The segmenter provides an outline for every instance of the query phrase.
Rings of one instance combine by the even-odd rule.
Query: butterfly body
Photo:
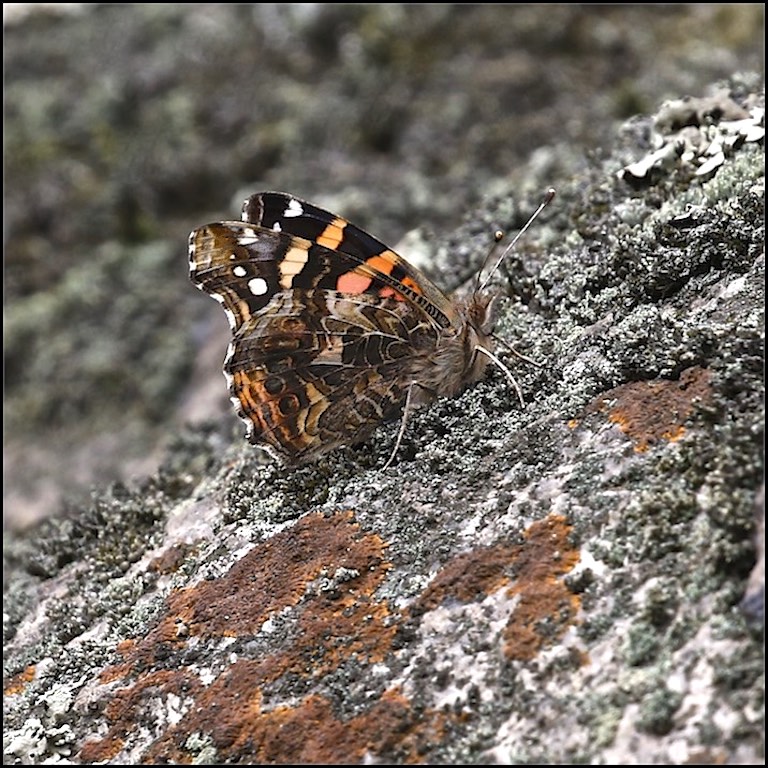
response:
[[[268,192],[250,196],[243,205],[243,221],[219,222],[192,231],[189,246],[191,281],[223,305],[233,336],[223,365],[234,407],[246,426],[248,439],[290,462],[309,461],[340,445],[356,443],[367,437],[379,423],[398,417],[406,404],[422,405],[440,396],[456,396],[468,385],[482,378],[489,357],[477,351],[492,350],[490,327],[491,302],[487,296],[473,295],[464,301],[452,301],[422,273],[376,239],[345,220],[290,195]]]

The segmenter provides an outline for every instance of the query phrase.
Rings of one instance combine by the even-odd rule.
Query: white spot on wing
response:
[[[196,266],[195,253],[196,249],[194,240],[195,236],[194,230],[189,236],[188,247],[188,252],[189,266],[190,272],[196,271],[197,265]]]
[[[238,242],[240,245],[247,246],[252,245],[258,242],[259,240],[258,236],[253,228],[248,227],[243,229],[243,235],[238,238]]]
[[[248,283],[248,287],[251,293],[256,296],[260,296],[266,294],[268,290],[268,284],[266,280],[259,277],[251,279]]]
[[[281,226],[279,222],[275,222],[272,228],[272,230],[278,233],[282,232],[282,230]]]
[[[237,277],[244,277],[247,275],[247,271],[242,265],[238,265],[233,268],[233,274]]]
[[[234,355],[235,351],[234,344],[229,343],[223,365],[223,373],[226,380],[228,388],[231,392],[234,385],[234,377],[229,373],[227,369]],[[237,406],[239,409],[239,402]]]
[[[291,198],[288,205],[283,214],[286,218],[293,217],[297,217],[303,215],[304,212],[301,204],[296,198]]]

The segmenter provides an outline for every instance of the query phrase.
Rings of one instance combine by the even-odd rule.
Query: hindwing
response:
[[[308,460],[340,444],[354,443],[366,437],[378,423],[394,418],[402,408],[418,349],[428,350],[435,345],[433,328],[395,299],[375,300],[368,296],[352,297],[325,291],[297,291],[275,295],[269,311],[254,315],[232,341],[224,366],[235,408],[247,424],[247,436],[252,443],[267,442],[276,452],[293,461]]]

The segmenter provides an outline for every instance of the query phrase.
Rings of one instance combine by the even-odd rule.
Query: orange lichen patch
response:
[[[523,545],[497,544],[460,555],[448,563],[412,607],[411,614],[415,616],[432,609],[450,599],[468,602],[482,598],[508,585],[508,595],[519,597],[503,634],[505,654],[510,658],[529,660],[546,644],[554,642],[561,637],[578,612],[579,598],[570,592],[561,578],[573,569],[580,557],[579,551],[567,541],[571,528],[563,516],[551,515],[534,523],[525,532],[526,541]]]
[[[194,713],[187,716],[175,727],[156,722],[159,749],[176,730],[183,736],[200,729],[217,732],[216,749],[226,748],[232,728],[237,732],[239,715],[253,717],[258,711],[261,687],[289,672],[300,677],[314,677],[335,668],[346,659],[356,655],[363,664],[382,660],[390,649],[396,626],[389,626],[387,606],[370,598],[390,567],[382,558],[387,544],[378,536],[361,532],[350,512],[327,517],[317,514],[309,516],[254,548],[221,577],[169,595],[165,617],[145,637],[120,647],[126,662],[104,670],[101,680],[107,682],[137,674],[136,682],[113,695],[120,704],[105,712],[111,727],[106,738],[86,745],[89,754],[107,750],[108,746],[124,742],[137,725],[146,695],[162,698],[177,689],[194,698]],[[283,643],[283,650],[257,658],[236,660],[205,689],[194,672],[180,666],[192,636],[198,648],[200,641],[218,641],[225,637],[249,637],[258,634],[265,620],[293,606],[295,627]],[[157,672],[157,665],[174,667],[174,672]]]
[[[164,617],[148,635],[137,641],[132,653],[125,655],[128,666],[151,667],[157,659],[182,650],[189,635],[204,639],[256,635],[262,624],[272,615],[297,604],[304,596],[310,583],[325,573],[330,578],[340,568],[359,572],[359,576],[341,585],[345,600],[336,603],[339,612],[348,610],[351,603],[362,605],[383,578],[389,566],[382,561],[386,544],[379,536],[361,533],[350,512],[327,517],[317,514],[305,516],[294,526],[279,533],[255,547],[239,561],[222,578],[203,581],[195,586],[173,592],[167,599],[167,610]],[[128,674],[125,665],[119,665],[123,674]],[[324,617],[329,619],[326,605]]]
[[[617,387],[602,395],[588,406],[587,411],[607,411],[609,420],[617,426],[634,441],[636,452],[645,452],[651,444],[661,439],[678,440],[684,433],[684,422],[691,414],[697,402],[706,402],[711,395],[710,372],[702,367],[692,367],[683,372],[678,381],[662,379],[644,382],[634,382]]]
[[[137,685],[117,690],[112,694],[105,711],[106,716],[111,725],[105,738],[88,740],[80,751],[78,757],[85,764],[97,763],[114,758],[123,748],[130,733],[140,725],[150,729],[163,726],[157,720],[157,710],[171,693],[177,702],[192,697],[202,686],[197,676],[189,672],[165,670],[146,674]]]
[[[124,746],[124,740],[117,738],[106,738],[98,740],[87,741],[79,753],[79,757],[84,764],[96,764],[104,762],[113,758],[121,751]]]
[[[4,686],[4,695],[14,695],[24,691],[28,683],[34,679],[36,670],[35,665],[29,665],[22,671],[11,677]]]
[[[340,718],[326,698],[315,694],[307,696],[297,706],[280,706],[268,711],[260,710],[260,696],[252,691],[247,702],[238,702],[227,718],[213,718],[203,726],[202,732],[212,738],[219,759],[242,764],[318,764],[333,765],[362,763],[367,754],[396,756],[398,763],[412,764],[419,762],[430,747],[444,738],[445,725],[450,715],[430,710],[414,712],[407,699],[394,689],[384,693],[369,711],[345,720]],[[166,740],[162,745],[156,744],[145,758],[154,763],[189,762],[190,756],[178,748],[173,740]]]
[[[132,639],[127,639],[119,642],[116,647],[117,652],[121,654],[124,658],[128,657],[136,645],[136,640]]]
[[[446,564],[412,607],[412,613],[417,614],[434,608],[439,605],[447,598],[468,602],[481,598],[493,592],[511,580],[510,567],[519,550],[518,546],[506,544],[497,544],[492,546],[484,547],[459,555]]]
[[[387,604],[371,600],[370,595],[383,578],[384,569],[368,574],[364,573],[350,584],[351,588],[340,598],[332,595],[316,595],[302,613],[293,650],[286,662],[290,662],[289,669],[300,674],[310,666],[314,675],[337,668],[343,660],[355,655],[364,663],[375,663],[381,661],[389,650],[397,628],[393,625],[387,626],[389,611]]]
[[[116,649],[125,659],[130,659],[125,663],[112,665],[103,669],[99,676],[100,683],[108,683],[126,677],[130,672],[132,665],[130,658],[137,641],[130,639],[119,642]]]
[[[99,676],[99,682],[103,684],[109,683],[126,677],[131,672],[132,665],[128,663],[124,664],[112,665],[103,669]]]
[[[180,566],[192,548],[190,545],[177,543],[168,548],[161,554],[150,562],[147,570],[159,573],[164,575],[175,572]]]
[[[729,762],[729,753],[724,749],[720,747],[704,747],[690,749],[687,756],[682,762],[682,764],[691,765],[723,765]]]
[[[504,652],[509,659],[531,660],[544,645],[551,645],[563,635],[578,613],[580,602],[578,596],[569,591],[562,579],[579,561],[580,553],[568,540],[571,529],[565,518],[559,515],[551,515],[532,524],[526,532],[526,542],[515,559],[515,580],[509,590],[509,594],[518,596],[519,600],[504,630]]]
[[[306,593],[308,584],[325,573],[331,577],[338,568],[360,571],[360,576],[353,587],[358,596],[370,594],[387,569],[382,567],[385,544],[379,536],[361,534],[351,512],[328,517],[318,514],[309,515],[301,519],[296,525],[277,534],[256,547],[233,566],[225,576],[173,593],[169,599],[169,614],[166,623],[183,620],[190,634],[206,638],[214,636],[239,636],[256,634],[265,620],[278,611],[297,604]],[[376,584],[371,583],[371,573],[377,574]]]
[[[112,668],[112,687],[122,675],[126,687],[110,689],[105,715],[109,728],[104,738],[87,742],[77,757],[85,764],[112,760],[153,734],[155,739],[140,757],[143,763],[191,763],[195,756],[185,746],[191,734],[202,734],[222,763],[344,764],[364,762],[368,753],[400,763],[419,763],[445,738],[445,728],[458,725],[460,716],[420,709],[416,712],[398,690],[391,690],[371,701],[369,711],[345,719],[325,696],[307,692],[307,685],[352,659],[363,668],[387,659],[399,624],[390,614],[388,604],[372,597],[391,566],[383,560],[387,545],[379,536],[361,531],[351,512],[332,516],[310,515],[254,548],[222,576],[173,593],[156,627],[142,638],[119,647],[125,662]],[[504,589],[518,598],[503,637],[505,651],[510,658],[529,659],[541,646],[560,637],[577,612],[578,599],[567,591],[560,579],[577,563],[578,554],[568,541],[569,527],[564,518],[554,515],[529,527],[524,544],[501,543],[458,556],[448,563],[416,604],[424,612],[449,599],[471,602]],[[222,653],[222,639],[236,637],[231,658]],[[269,619],[273,641],[263,624]],[[273,695],[280,706],[269,706]]]
[[[671,442],[675,442],[681,438],[685,434],[686,430],[684,426],[680,425],[671,429],[664,433],[663,433],[662,437],[667,440]]]

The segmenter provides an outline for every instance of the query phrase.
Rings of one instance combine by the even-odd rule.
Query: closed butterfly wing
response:
[[[264,443],[289,462],[311,459],[338,445],[359,441],[379,423],[398,415],[415,368],[434,349],[447,315],[427,298],[419,282],[411,286],[399,276],[409,277],[408,264],[393,253],[359,256],[332,249],[314,241],[249,222],[224,222],[201,227],[190,235],[190,271],[193,282],[223,305],[233,333],[224,367],[233,403],[247,427],[250,442]]]

